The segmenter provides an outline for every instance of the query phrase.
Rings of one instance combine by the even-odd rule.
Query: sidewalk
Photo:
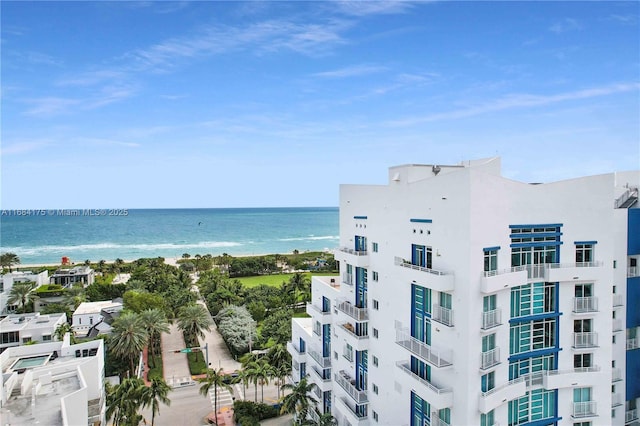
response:
[[[234,360],[216,326],[212,319],[211,331],[207,332],[205,330],[205,337],[200,339],[200,344],[203,348],[208,344],[208,356],[209,368],[217,370],[221,368],[226,372],[232,372],[241,369],[241,363],[235,360]],[[206,304],[198,298],[197,303],[201,304],[207,310]]]
[[[195,384],[191,377],[186,354],[182,353],[174,353],[175,350],[179,350],[186,347],[182,333],[178,328],[177,324],[170,324],[170,333],[163,333],[161,338],[162,344],[163,362],[164,378],[166,383],[172,387],[178,387]]]

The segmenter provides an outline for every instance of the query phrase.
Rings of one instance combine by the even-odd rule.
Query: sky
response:
[[[500,156],[504,177],[527,182],[547,182],[640,167],[640,2],[474,2],[328,1],[89,2],[11,1],[1,2],[1,208],[153,208],[338,206],[339,184],[387,184],[388,167],[407,163],[456,164],[464,160]]]

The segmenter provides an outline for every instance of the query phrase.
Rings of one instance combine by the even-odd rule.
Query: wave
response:
[[[30,247],[4,247],[3,251],[15,253],[19,255],[35,255],[44,253],[61,252],[89,251],[98,250],[139,250],[143,251],[174,250],[199,249],[233,247],[242,246],[242,243],[232,242],[205,241],[205,242],[179,244],[171,243],[145,244],[127,244],[105,243],[93,244],[71,245],[64,246],[60,245],[49,245]]]
[[[315,236],[311,235],[311,236],[304,237],[284,238],[278,239],[278,241],[298,241],[317,240],[328,240],[333,239],[338,240],[340,236]]]

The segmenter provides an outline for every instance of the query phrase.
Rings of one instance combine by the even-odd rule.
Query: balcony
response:
[[[621,319],[613,319],[612,322],[612,331],[615,332],[619,332],[624,330],[624,328],[623,323]]]
[[[556,263],[544,264],[547,268],[546,279],[547,282],[569,281],[592,279],[598,279],[598,274],[604,263],[595,261],[593,262],[563,263]]]
[[[420,394],[422,398],[428,400],[434,406],[446,408],[453,406],[453,394],[452,389],[435,383],[422,378],[411,370],[410,361],[399,361],[395,363],[399,368],[413,379],[409,386],[414,389]]]
[[[572,418],[581,418],[592,417],[597,416],[597,405],[596,401],[587,401],[583,402],[574,402],[572,405]]]
[[[628,278],[632,278],[640,276],[640,269],[636,266],[631,266],[627,268],[627,276]]]
[[[342,312],[348,315],[357,321],[368,321],[368,308],[363,308],[357,307],[350,302],[351,301],[343,300],[337,304],[337,309]]]
[[[622,381],[623,378],[622,371],[620,368],[613,368],[612,371],[612,382],[615,382]]]
[[[484,271],[481,281],[481,291],[484,293],[493,293],[503,289],[522,285],[527,283],[527,270],[523,267],[513,267],[508,269],[489,271]]]
[[[357,251],[357,250],[345,247],[341,247],[336,250],[334,254],[337,261],[346,262],[344,263],[352,265],[355,267],[360,267],[365,268],[369,266],[369,252],[365,250]]]
[[[436,321],[440,323],[449,327],[453,327],[453,310],[441,306],[434,303],[433,308],[432,320]]]
[[[596,366],[563,370],[548,370],[544,372],[542,385],[547,389],[557,389],[579,387],[595,386],[605,382],[607,377],[605,372],[601,372],[600,367]]]
[[[291,355],[293,360],[299,362],[305,362],[306,360],[306,356],[305,352],[301,352],[299,348],[294,344],[290,341],[288,342],[287,343],[287,350]]]
[[[328,378],[323,378],[323,374],[322,370],[319,370],[315,367],[308,369],[312,373],[310,376],[311,381],[317,385],[313,390],[317,390],[318,397],[322,399],[322,393],[328,391],[332,390],[331,376],[329,373]]]
[[[640,348],[640,339],[636,337],[637,338],[628,338],[626,341],[626,349],[629,350],[634,350]]]
[[[639,419],[638,410],[639,409],[633,409],[625,412],[625,424],[630,423],[634,421]]]
[[[624,402],[621,394],[614,393],[613,395],[612,393],[612,405],[611,403],[612,408],[617,407],[623,405]]]
[[[319,321],[323,324],[331,323],[331,311],[324,311],[319,307],[308,302],[306,305],[306,313],[317,321]]]
[[[624,295],[620,294],[613,294],[613,307],[617,307],[624,306],[625,302]]]
[[[488,351],[481,353],[481,366],[480,368],[484,370],[492,367],[500,363],[500,353],[499,346]]]
[[[482,330],[487,330],[502,324],[501,319],[501,310],[502,309],[498,308],[493,310],[484,312],[482,314],[482,327],[481,325]]]
[[[322,356],[321,352],[316,349],[311,349],[307,352],[321,368],[330,368],[331,366],[331,360],[330,356],[324,357]]]
[[[357,334],[355,330],[354,325],[348,322],[339,325],[343,330],[353,337],[358,340],[364,340],[369,339],[368,333],[366,332],[362,332],[361,334]]]
[[[346,273],[346,272],[342,274],[342,283],[349,286],[353,286],[353,274],[351,273]]]
[[[524,377],[520,377],[485,392],[482,392],[479,398],[479,410],[485,414],[510,400],[526,395],[527,387]]]
[[[596,297],[573,297],[573,313],[590,313],[598,311],[598,301]]]
[[[453,291],[455,287],[455,279],[452,272],[445,271],[414,265],[400,257],[394,257],[394,264],[401,267],[398,271],[398,279],[401,281],[415,282],[436,291],[447,292]]]
[[[346,392],[353,400],[357,404],[363,404],[368,402],[368,399],[366,390],[361,390],[357,389],[355,379],[351,378],[346,372],[342,370],[334,375],[336,381]]]
[[[578,349],[589,348],[593,348],[598,347],[598,334],[595,332],[577,332],[573,333],[574,337],[573,348]]]
[[[450,424],[443,420],[438,417],[437,418],[438,414],[437,412],[433,412],[431,418],[431,426],[450,426]]]
[[[451,350],[436,348],[421,341],[411,336],[409,329],[403,328],[396,328],[396,343],[406,349],[426,362],[436,367],[444,367],[451,366],[453,357]]]
[[[363,425],[368,424],[368,418],[367,414],[359,414],[355,408],[355,404],[346,399],[341,397],[339,398],[334,398],[338,404],[339,412],[343,413],[348,420],[348,424],[361,424]]]

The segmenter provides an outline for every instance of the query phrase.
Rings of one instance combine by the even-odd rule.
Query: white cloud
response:
[[[337,6],[337,10],[345,14],[355,16],[361,16],[387,14],[393,14],[404,13],[412,9],[415,2],[400,0],[385,1],[355,0],[339,0],[330,4]]]
[[[566,32],[570,31],[581,30],[583,27],[581,23],[575,19],[571,18],[565,18],[562,20],[554,23],[549,29],[552,33],[553,32],[557,34]]]
[[[358,76],[375,73],[381,72],[386,70],[386,67],[371,65],[356,65],[329,71],[319,72],[311,75],[315,77],[328,78],[341,78]]]

